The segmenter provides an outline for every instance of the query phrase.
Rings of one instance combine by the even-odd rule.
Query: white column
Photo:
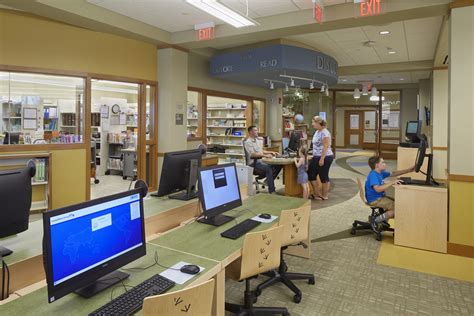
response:
[[[448,98],[449,94],[448,69],[433,70],[433,98],[431,123],[433,127],[432,148],[434,157],[433,168],[433,175],[435,179],[447,179],[447,167],[448,169],[447,161],[448,131]]]

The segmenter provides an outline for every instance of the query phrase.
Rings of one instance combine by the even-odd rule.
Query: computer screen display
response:
[[[88,284],[145,254],[145,241],[143,211],[143,203],[138,189],[127,192],[71,206],[61,209],[43,213],[44,237],[43,248],[45,259],[45,267],[47,274],[49,302],[51,302],[68,293]]]
[[[66,214],[50,217],[51,233],[51,248],[53,272],[53,282],[55,286],[81,273],[91,269],[120,255],[142,245],[142,228],[140,218],[140,197],[138,193],[131,196],[81,209]]]
[[[212,209],[240,199],[240,194],[236,171],[234,165],[228,165],[230,166],[216,168],[209,170],[205,170],[201,171],[201,178],[204,202],[207,209]]]
[[[418,130],[418,121],[412,121],[407,123],[406,134],[417,134]]]

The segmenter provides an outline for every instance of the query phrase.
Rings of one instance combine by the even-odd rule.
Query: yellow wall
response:
[[[449,242],[466,245],[474,246],[474,183],[467,182],[449,181],[449,188],[450,201],[449,212]]]
[[[64,70],[77,71],[129,77],[156,81],[157,64],[156,53],[156,47],[152,44],[104,33],[91,31],[86,29],[76,27],[23,13],[6,10],[0,10],[0,64]]]
[[[73,150],[61,150],[51,151],[52,153],[52,207],[53,209],[82,202],[86,199],[86,181],[90,179],[86,175],[86,167],[88,162],[86,160],[86,150],[82,149],[75,149]]]

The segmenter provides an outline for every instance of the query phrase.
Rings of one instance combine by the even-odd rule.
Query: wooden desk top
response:
[[[208,153],[202,156],[202,160],[206,160],[211,159],[219,158],[219,156],[214,154],[210,154]]]
[[[262,162],[263,162],[270,165],[283,165],[294,164],[294,158],[262,158]]]
[[[120,283],[106,290],[87,300],[75,294],[70,294],[51,304],[48,303],[46,286],[7,303],[0,305],[1,313],[7,315],[27,315],[31,314],[40,315],[86,315],[110,301],[112,290],[114,299],[125,291]],[[164,266],[171,266],[180,261],[184,261],[201,266],[206,269],[201,272],[182,285],[176,284],[171,290],[179,290],[188,286],[200,283],[210,278],[220,271],[220,263],[169,249],[163,248],[155,245],[147,244],[147,255],[125,266],[124,269],[148,266],[154,262],[154,255],[156,250],[160,264]],[[146,270],[123,270],[131,276],[123,282],[125,285],[134,286],[156,274],[160,273],[167,269],[156,265]]]

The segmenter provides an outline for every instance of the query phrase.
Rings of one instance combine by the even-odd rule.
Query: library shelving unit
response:
[[[3,130],[1,132],[10,132],[8,133],[17,132],[21,132],[22,114],[22,106],[21,102],[16,103],[12,102],[2,102],[2,108],[1,110]]]
[[[227,162],[235,162],[241,164],[245,164],[245,158],[242,141],[246,138],[247,128],[250,124],[251,110],[251,101],[208,96],[207,109],[207,131],[208,145],[218,145],[224,152],[215,152],[219,157]]]
[[[36,163],[36,173],[32,180],[32,201],[30,211],[32,213],[36,213],[51,209],[51,186],[50,182],[51,176],[51,155],[48,151],[43,153],[19,154],[0,154],[0,170],[13,169],[17,169],[25,167],[30,159]]]

